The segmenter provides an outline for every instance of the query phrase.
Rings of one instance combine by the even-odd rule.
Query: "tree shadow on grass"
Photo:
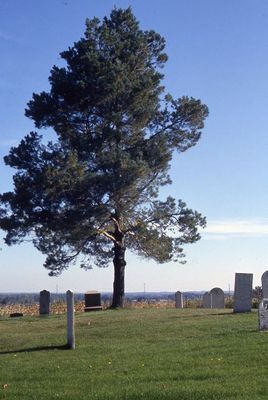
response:
[[[46,351],[57,350],[68,350],[69,348],[67,344],[63,345],[60,345],[42,346],[27,348],[15,350],[0,351],[0,355],[9,354],[25,353],[30,352]]]

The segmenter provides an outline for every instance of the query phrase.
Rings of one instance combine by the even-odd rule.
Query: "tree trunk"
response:
[[[114,249],[114,256],[113,260],[114,268],[114,272],[113,295],[113,299],[112,303],[111,308],[116,308],[125,306],[124,305],[124,286],[125,268],[126,264],[125,257],[125,250],[124,244],[122,239],[122,237],[120,242],[117,241],[114,246],[113,251]]]

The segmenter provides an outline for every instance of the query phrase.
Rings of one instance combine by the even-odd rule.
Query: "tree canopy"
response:
[[[209,110],[200,100],[185,96],[177,99],[166,93],[162,83],[163,78],[162,69],[167,59],[165,52],[165,41],[156,31],[142,31],[130,8],[124,9],[113,9],[110,15],[101,21],[96,18],[86,21],[85,36],[60,54],[65,63],[63,67],[53,66],[49,77],[50,91],[34,95],[27,105],[25,114],[34,121],[36,128],[53,128],[56,135],[56,141],[45,143],[39,131],[30,133],[23,138],[17,147],[13,147],[4,159],[7,165],[15,169],[13,190],[0,195],[0,227],[6,231],[5,242],[9,245],[19,243],[30,236],[35,247],[47,256],[44,266],[50,271],[50,275],[58,275],[71,264],[79,261],[82,267],[87,269],[95,265],[103,267],[113,260],[115,273],[113,307],[122,306],[124,297],[125,248],[162,263],[172,260],[184,261],[183,245],[199,240],[198,226],[205,226],[205,219],[199,213],[188,208],[185,203],[170,196],[164,200],[159,198],[159,187],[172,183],[168,172],[174,151],[183,152],[197,144]]]

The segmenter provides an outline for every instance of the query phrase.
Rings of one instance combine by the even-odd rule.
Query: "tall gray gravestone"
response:
[[[266,298],[267,300],[268,296],[268,271],[265,271],[262,276],[261,278],[262,286],[262,298]]]
[[[39,304],[39,314],[42,315],[49,315],[50,309],[50,292],[46,290],[42,290],[44,291],[40,291]]]
[[[268,330],[268,298],[263,298],[260,304],[259,305],[259,330],[262,331]]]
[[[249,312],[251,311],[252,303],[252,288],[253,274],[251,273],[236,273],[235,276],[234,302],[234,309],[233,311],[238,313]]]
[[[209,292],[205,292],[203,296],[202,305],[203,308],[211,308],[211,294]]]
[[[69,289],[66,293],[67,311],[67,347],[71,349],[75,349],[75,335],[74,316],[74,293],[70,290]]]
[[[217,287],[215,288],[214,288],[210,291],[211,299],[211,308],[224,308],[224,293],[222,289]]]
[[[184,306],[184,304],[183,293],[182,293],[179,291],[178,290],[175,294],[175,307],[178,308],[183,308]]]

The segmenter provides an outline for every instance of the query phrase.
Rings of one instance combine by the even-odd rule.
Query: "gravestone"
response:
[[[70,290],[69,289],[66,293],[67,311],[67,347],[71,349],[75,349],[75,337],[74,318],[74,293]]]
[[[214,288],[210,291],[211,299],[211,308],[224,308],[224,293],[222,289],[217,287],[215,288]]]
[[[268,298],[268,271],[265,271],[262,276],[261,278],[262,286],[262,298]]]
[[[91,311],[102,310],[101,299],[101,294],[97,291],[89,291],[85,293],[85,306],[84,311],[87,312]]]
[[[202,303],[202,307],[205,308],[211,308],[211,294],[209,292],[205,292],[203,296]]]
[[[236,273],[235,275],[235,279],[234,302],[234,309],[233,311],[238,313],[249,312],[251,311],[252,301],[252,288],[253,274],[251,273]]]
[[[268,298],[263,298],[260,304],[259,305],[259,330],[264,331],[264,330],[268,330]]]
[[[12,318],[23,317],[23,313],[17,312],[12,313],[10,314],[10,318]]]
[[[175,307],[178,308],[183,308],[184,306],[184,304],[183,293],[182,293],[179,291],[178,290],[175,294]]]
[[[39,305],[39,314],[42,315],[49,315],[50,309],[50,292],[46,290],[44,290],[40,292]]]

